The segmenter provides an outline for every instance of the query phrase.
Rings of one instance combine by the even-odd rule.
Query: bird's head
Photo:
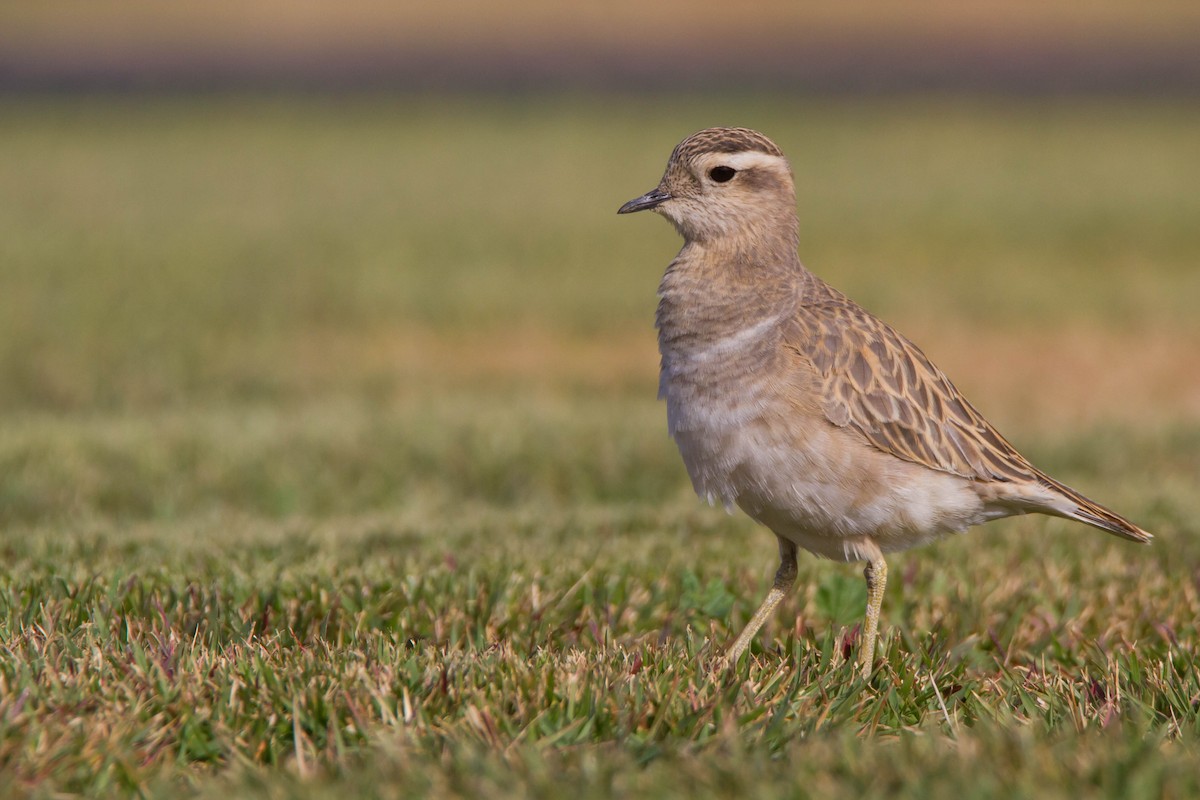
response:
[[[749,236],[775,231],[793,231],[795,227],[795,190],[790,166],[780,149],[762,133],[744,128],[710,128],[698,132],[683,140],[673,151],[661,181],[655,189],[626,203],[617,212],[621,214],[651,209],[668,218],[688,242],[707,242],[731,236]]]

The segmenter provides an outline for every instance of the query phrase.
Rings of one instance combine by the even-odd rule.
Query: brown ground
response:
[[[966,3],[926,0],[809,4],[770,0],[740,9],[715,0],[568,4],[537,0],[498,3],[475,0],[323,3],[282,0],[214,4],[191,0],[118,0],[101,4],[55,2],[6,4],[0,11],[0,88],[286,88],[513,89],[783,87],[813,90],[984,89],[1021,92],[1094,91],[1200,91],[1200,4],[1173,0],[1023,3],[994,0]]]
[[[942,327],[937,330],[908,329],[911,335],[984,413],[1001,425],[1005,420],[1033,429],[1085,426],[1100,421],[1138,423],[1200,416],[1200,335],[1181,340],[1178,335],[1154,331],[1129,334],[1084,327],[1062,328],[1050,338],[1035,333],[993,332]],[[354,369],[384,376],[400,375],[411,388],[432,385],[518,385],[571,386],[611,390],[624,387],[653,396],[658,358],[652,329],[575,339],[533,328],[497,333],[450,334],[400,329],[384,332],[362,341],[323,336],[300,343],[295,363],[306,363],[321,373],[309,377],[319,382],[341,379],[327,372],[329,364],[354,364]]]

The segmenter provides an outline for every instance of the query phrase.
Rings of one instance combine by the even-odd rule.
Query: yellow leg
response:
[[[762,626],[792,587],[797,576],[796,546],[789,541],[779,537],[780,565],[775,576],[774,585],[763,602],[737,638],[727,650],[724,658],[725,666],[734,666]]]
[[[887,576],[886,562],[881,557],[868,563],[864,571],[867,583],[868,593],[865,628],[860,652],[864,679],[870,676],[874,663],[874,653],[878,631],[878,624]]]

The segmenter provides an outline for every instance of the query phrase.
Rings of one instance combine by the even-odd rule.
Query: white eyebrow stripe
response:
[[[757,151],[743,151],[735,153],[711,155],[709,159],[709,168],[720,165],[728,166],[736,170],[741,170],[754,167],[763,167],[787,170],[787,161],[781,157]]]

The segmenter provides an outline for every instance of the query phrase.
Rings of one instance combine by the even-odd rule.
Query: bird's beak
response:
[[[619,208],[617,213],[622,214],[631,213],[654,208],[666,201],[671,199],[671,195],[665,191],[661,187],[653,189],[649,192],[626,203]]]

